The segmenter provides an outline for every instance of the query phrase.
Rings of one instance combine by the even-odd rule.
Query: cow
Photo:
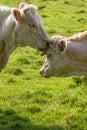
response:
[[[61,77],[76,76],[76,75],[81,76],[87,76],[87,31],[85,31],[74,35],[70,37],[66,37],[55,35],[57,36],[52,36],[49,41],[46,42],[50,45],[49,46],[45,52],[46,54],[46,60],[40,71],[40,74],[45,77],[49,77],[53,76],[57,77]]]
[[[38,16],[37,11],[38,10],[44,8],[42,7],[38,7],[32,4],[28,4],[24,2],[22,2],[21,4],[20,2],[19,8],[12,8],[4,6],[0,6],[0,70],[2,70],[4,68],[8,61],[8,59],[10,55],[16,48],[20,47],[29,46],[38,50],[46,46],[46,41],[43,39],[48,39],[48,36],[45,31],[43,27],[41,18]]]

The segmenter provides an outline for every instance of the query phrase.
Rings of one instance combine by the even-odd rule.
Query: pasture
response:
[[[42,77],[39,73],[39,69],[40,69],[46,57],[41,57],[39,52],[29,47],[25,47],[23,48],[19,48],[14,51],[10,57],[8,63],[5,68],[0,74],[0,130],[87,130],[87,78],[82,76],[76,76],[65,78],[56,77],[46,78]],[[25,0],[25,2],[32,3],[39,6],[47,6],[42,10],[38,12],[43,20],[44,27],[49,36],[53,35],[58,34],[65,36],[70,36],[77,32],[81,32],[87,29],[87,1],[85,0],[56,0]],[[22,0],[0,0],[0,4],[12,7],[17,7]]]

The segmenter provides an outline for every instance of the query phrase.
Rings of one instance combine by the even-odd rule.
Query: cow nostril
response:
[[[40,70],[40,75],[44,76],[42,75],[44,75],[44,70]]]
[[[42,71],[40,69],[40,75],[42,75]]]

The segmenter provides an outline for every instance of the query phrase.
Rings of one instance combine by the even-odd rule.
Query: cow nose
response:
[[[43,70],[45,69],[41,70],[40,71],[40,75],[46,78],[50,77],[48,76],[50,75],[47,75],[45,71]]]
[[[42,75],[42,70],[40,70],[40,75]]]
[[[44,70],[40,70],[40,75],[42,75],[43,77]]]

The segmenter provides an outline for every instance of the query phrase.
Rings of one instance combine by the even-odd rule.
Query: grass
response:
[[[87,130],[87,78],[85,77],[76,76],[65,78],[58,78],[52,77],[47,79],[40,76],[39,71],[44,61],[45,57],[41,57],[39,53],[35,50],[29,47],[19,48],[13,52],[6,67],[0,74],[0,130]],[[38,12],[42,18],[44,22],[44,27],[49,36],[55,35],[56,34],[60,34],[65,36],[69,36],[77,32],[81,31],[86,30],[87,26],[87,4],[86,0],[78,0],[80,1],[72,0],[36,0],[32,0],[33,5],[34,4],[39,6],[43,5],[47,7],[43,10]],[[16,1],[8,0],[0,0],[0,4],[5,5],[12,7],[17,7],[21,0],[14,0]],[[30,0],[24,2],[32,3],[31,2]]]

